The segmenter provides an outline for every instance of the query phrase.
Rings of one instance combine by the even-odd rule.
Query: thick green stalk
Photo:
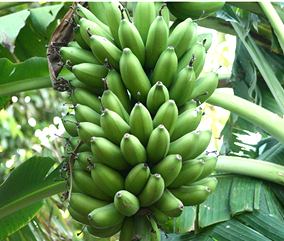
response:
[[[245,175],[262,179],[277,183],[283,185],[284,185],[284,166],[272,163],[259,160],[249,159],[236,157],[224,156],[219,156],[215,171],[228,172],[238,174]]]
[[[284,51],[284,26],[281,20],[276,11],[270,2],[259,2],[259,4],[266,15],[276,35],[281,46],[283,53]]]
[[[259,127],[274,137],[284,145],[284,120],[275,114],[253,103],[239,97],[225,93],[217,88],[213,94],[207,101],[210,104],[221,107],[232,112],[236,114]]]

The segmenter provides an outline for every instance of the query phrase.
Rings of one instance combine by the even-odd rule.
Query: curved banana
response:
[[[125,182],[125,190],[126,190],[137,196],[143,189],[146,184],[148,179],[150,175],[150,170],[147,164],[138,164],[134,167],[133,167],[126,177]]]
[[[74,137],[70,139],[69,142],[69,143],[73,150],[75,149],[78,144],[80,140],[80,137]],[[89,147],[88,145],[84,143],[84,144],[81,145],[78,150],[78,153],[82,152],[91,151],[90,145]]]
[[[80,189],[74,181],[74,180],[73,178],[72,185],[72,193],[81,193],[85,195],[89,195],[87,193]],[[69,184],[68,186],[70,186]]]
[[[103,93],[103,89],[102,88],[98,88],[93,86],[89,86],[78,80],[79,79],[73,78],[75,79],[70,80],[70,84],[75,88],[73,89],[81,88],[79,89],[84,89],[91,92],[95,95],[98,96],[96,95],[101,95]],[[75,102],[77,102],[72,99],[74,99],[72,93],[71,95],[71,100]]]
[[[127,240],[132,240],[132,239],[135,235],[135,216],[130,216],[132,217],[125,217],[121,230],[119,238],[120,241]]]
[[[138,198],[136,196],[129,192],[125,190],[120,190],[122,191],[117,192],[114,198],[114,204],[117,210],[122,214],[128,217],[132,216],[133,215],[138,211],[140,207]]]
[[[203,160],[205,162],[203,170],[200,176],[194,181],[198,181],[206,177],[211,174],[214,170],[216,166],[217,162],[217,158],[214,156],[201,155],[197,158]]]
[[[64,127],[66,132],[71,136],[73,137],[77,137],[78,136],[77,127],[77,122],[75,116],[76,115],[71,114],[67,114],[67,115],[62,117],[61,120],[62,118],[62,123]]]
[[[187,101],[184,105],[179,108],[179,115],[180,115],[186,111],[190,109],[195,109],[199,106],[198,105],[197,101],[196,101],[192,99],[192,100]]]
[[[123,221],[114,226],[105,228],[96,228],[92,226],[87,226],[87,229],[90,234],[96,237],[103,238],[107,238],[111,237],[120,231],[122,227]]]
[[[154,165],[164,158],[167,154],[170,146],[170,137],[169,133],[165,127],[163,126],[165,125],[159,125],[158,127],[153,130],[149,138],[149,139],[146,150],[147,151],[148,163]]]
[[[163,178],[165,183],[165,187],[168,187],[176,178],[179,174],[182,168],[182,158],[180,155],[176,154],[172,154],[167,156],[152,168],[151,167],[151,172],[154,173],[159,173]]]
[[[84,216],[75,211],[69,204],[68,209],[68,210],[72,218],[80,223],[84,225],[89,225],[89,221],[87,217],[88,216]]]
[[[75,117],[78,122],[89,122],[98,125],[100,125],[100,114],[98,113],[88,106],[83,105],[79,104],[75,104],[74,107],[75,113]]]
[[[214,191],[216,187],[218,182],[217,178],[213,177],[206,177],[202,179],[201,180],[190,183],[184,184],[187,186],[193,186],[200,185],[208,187],[210,190],[210,194]]]
[[[88,1],[88,5],[90,12],[92,12],[97,18],[99,20],[104,24],[108,26],[106,8],[106,3],[104,2],[94,2],[90,1],[89,3]]]
[[[165,10],[162,11],[162,15],[167,26],[169,29],[170,17],[170,13],[168,8],[167,7],[166,5],[163,9]],[[154,2],[155,6],[155,11],[157,17],[159,15],[159,11],[164,3],[162,2]]]
[[[154,204],[148,207],[153,213],[153,214],[159,223],[162,224],[168,222],[171,218],[167,215],[163,213],[158,209],[154,206],[156,205]]]
[[[89,160],[92,163],[101,163],[101,160],[100,160],[94,156],[92,152],[80,152],[82,153],[77,153],[76,158],[76,163],[78,162],[81,168],[86,171],[90,172],[90,169],[88,168],[90,165]]]
[[[205,39],[206,41],[204,45],[204,47],[206,51],[207,52],[211,46],[212,45],[213,35],[212,33],[202,33],[204,34],[199,34],[197,37],[197,41],[199,42],[203,42]]]
[[[81,35],[80,25],[77,24],[74,28],[73,26],[73,31],[74,37],[76,41],[81,48],[86,50],[90,50],[90,47],[89,46],[85,41]]]
[[[68,43],[68,47],[73,47],[71,48],[75,47],[81,49],[81,48],[77,41],[72,41]],[[83,48],[82,47],[82,49],[83,49]]]
[[[78,124],[78,132],[79,136],[84,143],[90,146],[91,145],[90,140],[93,136],[106,138],[106,135],[103,129],[98,125],[88,122],[82,122]]]
[[[151,231],[150,238],[151,236],[151,241],[159,241],[161,240],[161,236],[159,230],[159,228],[156,222],[153,218],[153,217],[150,216],[149,218],[151,223],[152,228]]]

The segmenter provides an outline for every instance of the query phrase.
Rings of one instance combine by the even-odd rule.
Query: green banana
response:
[[[73,178],[72,185],[72,193],[81,193],[85,195],[89,195],[87,193],[80,189],[74,181],[74,180]],[[68,186],[70,186],[69,184]]]
[[[76,88],[76,89],[72,94],[71,98],[72,98],[73,103],[76,103],[87,106],[91,108],[98,113],[102,112],[101,111],[101,104],[97,96],[86,90],[80,88]]]
[[[138,99],[138,92],[140,93],[139,100],[143,103],[147,102],[146,101],[147,95],[151,87],[151,85],[148,78],[143,69],[141,64],[138,59],[132,52],[129,48],[125,48],[123,51],[122,55],[119,62],[121,75],[123,81],[126,87],[134,98]]]
[[[90,37],[90,46],[93,53],[98,60],[103,64],[107,61],[109,63],[117,70],[119,70],[119,66],[120,58],[122,54],[122,51],[118,48],[111,42],[107,39],[103,37],[94,35],[91,35],[88,31],[88,33]]]
[[[153,213],[153,214],[159,223],[162,224],[168,222],[171,218],[167,215],[163,213],[158,209],[154,206],[156,205],[154,204],[148,207]]]
[[[87,229],[90,234],[96,237],[101,238],[107,238],[111,237],[120,231],[122,227],[123,222],[121,222],[116,225],[111,227],[103,228],[96,228],[91,226],[87,226]]]
[[[204,166],[204,161],[200,159],[191,159],[193,160],[184,161],[182,164],[182,168],[180,172],[176,178],[169,186],[169,188],[177,188],[187,183],[193,182],[199,178],[199,177],[202,173]]]
[[[210,190],[210,194],[214,191],[216,187],[218,182],[217,178],[213,177],[206,177],[202,179],[201,180],[190,183],[184,184],[187,186],[193,186],[200,185],[208,187]]]
[[[167,26],[169,29],[170,17],[170,13],[168,8],[166,7],[168,6],[165,6],[162,12],[162,15]],[[162,2],[154,2],[155,6],[155,11],[157,17],[159,15],[159,11],[164,3]]]
[[[165,127],[163,126],[165,125],[159,125],[158,127],[153,130],[149,138],[149,139],[146,150],[147,152],[148,162],[154,165],[164,158],[167,154],[170,146],[170,137],[169,133]]]
[[[87,217],[90,212],[97,208],[99,208],[107,205],[111,203],[110,202],[99,200],[85,195],[80,193],[72,193],[71,196],[70,201],[70,205],[74,211],[75,211],[86,217]]]
[[[91,108],[87,106],[78,104],[75,104],[74,107],[75,113],[75,117],[78,122],[89,122],[98,125],[100,125],[100,114],[95,111]]]
[[[135,235],[135,216],[131,216],[133,217],[125,217],[121,230],[119,240],[121,241],[132,240],[132,239]]]
[[[106,109],[104,109],[102,116],[101,114],[100,124],[104,132],[108,139],[117,145],[119,145],[124,134],[129,133],[130,131],[130,127],[116,112]]]
[[[65,130],[69,135],[73,137],[77,137],[78,135],[77,128],[77,124],[76,124],[77,122],[75,116],[76,115],[68,114],[67,115],[61,118],[62,119],[62,123],[65,129]]]
[[[144,146],[146,146],[148,142],[150,136],[153,130],[153,125],[151,116],[149,112],[145,106],[141,103],[140,102],[136,103],[130,114],[130,118],[129,122],[131,131],[131,133],[137,137]]]
[[[75,211],[69,204],[68,209],[68,210],[72,218],[80,223],[84,225],[89,225],[89,221],[87,217],[88,216],[84,216]]]
[[[137,196],[143,189],[146,184],[148,179],[150,175],[150,170],[147,164],[138,164],[134,167],[133,167],[126,177],[125,182],[125,190],[126,190]]]
[[[189,99],[198,99],[200,102],[201,103],[205,102],[213,93],[217,87],[218,85],[218,75],[216,72],[212,72],[198,79],[197,80],[195,83],[194,88],[191,94]]]
[[[204,47],[206,51],[207,52],[211,46],[212,45],[213,35],[212,33],[202,33],[204,34],[199,34],[197,37],[197,41],[199,42],[203,42],[206,38],[206,41],[204,45]]]
[[[124,179],[118,172],[107,166],[103,164],[99,163],[94,163],[91,170],[91,176],[93,180],[99,188],[101,188],[105,193],[113,198],[116,193],[124,188]]]
[[[214,156],[201,155],[197,158],[203,160],[205,162],[203,170],[200,176],[194,181],[198,181],[206,177],[211,174],[214,170],[216,166],[217,162],[217,158]]]
[[[163,178],[165,183],[165,187],[168,187],[176,178],[179,174],[182,168],[182,158],[180,155],[176,154],[177,155],[173,154],[167,156],[152,168],[151,167],[151,172],[154,173],[159,173]]]
[[[79,80],[87,85],[94,86],[94,87],[103,88],[104,86],[102,79],[103,78],[107,76],[108,71],[106,67],[102,65],[96,64],[86,63],[82,63],[72,66],[68,67],[76,77]]]
[[[199,144],[195,151],[194,150],[188,158],[191,159],[198,157],[201,154],[206,150],[211,140],[212,136],[212,131],[210,130],[206,130],[202,131],[199,131]]]
[[[75,25],[77,26],[73,27],[73,31],[74,37],[76,41],[81,48],[86,50],[90,50],[90,47],[89,46],[85,41],[81,35],[80,25]]]
[[[79,89],[84,89],[91,92],[95,95],[101,95],[103,93],[103,89],[102,88],[98,88],[93,86],[89,86],[78,80],[78,79],[75,78],[71,80],[67,80],[70,81],[71,86],[75,88],[73,89],[81,88]],[[71,95],[71,99],[74,99],[72,98],[73,96]]]
[[[206,55],[206,50],[204,46],[204,45],[206,41],[205,39],[203,43],[198,42],[194,44],[191,48],[189,48],[179,61],[178,65],[177,72],[178,73],[184,69],[188,64],[193,56],[195,57],[194,61],[192,65],[195,73],[195,76],[197,79],[203,69],[205,63]]]
[[[133,166],[138,164],[141,163],[146,163],[147,159],[147,155],[146,151],[144,147],[136,136],[126,133],[122,139],[120,145],[120,147],[122,154],[127,162],[131,165]]]
[[[169,93],[167,89],[160,80],[154,85],[153,85],[149,92],[148,92],[146,104],[148,109],[152,114],[156,114],[156,113],[161,105],[165,102],[169,100]]]
[[[89,160],[92,163],[101,163],[101,161],[97,158],[94,156],[92,152],[80,152],[82,153],[77,153],[76,158],[77,161],[83,170],[90,172],[90,169],[88,168],[90,165]]]
[[[108,195],[98,187],[91,177],[91,176],[88,172],[84,171],[77,170],[73,172],[73,175],[74,181],[79,188],[89,195],[97,199],[99,199],[105,201],[109,201],[113,200],[113,196],[110,196]]]
[[[106,135],[103,129],[98,125],[88,122],[80,122],[78,126],[78,132],[79,136],[84,143],[90,146],[91,145],[90,141],[93,136],[106,138]]]
[[[92,137],[91,140],[91,148],[92,152],[96,158],[106,165],[114,169],[119,170],[124,170],[130,167],[130,166],[124,158],[121,151],[119,147],[108,140],[104,138],[96,137]]]
[[[197,39],[197,24],[192,21],[192,19],[188,18],[187,19],[177,25],[171,34],[168,39],[168,46],[173,46],[175,49],[176,54],[179,60],[181,58],[188,48],[189,48],[194,44],[196,43]]]
[[[100,63],[90,51],[81,48],[73,47],[62,47],[60,50],[60,54],[64,61],[65,63],[68,59],[70,61],[68,64],[73,66],[74,65],[85,63],[97,64],[101,64]]]
[[[116,208],[113,202],[110,204],[100,208],[95,209],[91,212],[88,214],[88,218],[91,225],[96,228],[103,228],[112,227],[117,225],[123,221],[125,216],[120,213]]]
[[[155,6],[154,2],[137,2],[136,8],[135,10],[134,23],[145,45],[147,38],[147,34],[148,36],[149,29],[152,23],[155,19],[156,15],[155,10]]]
[[[126,87],[125,87],[120,75],[114,68],[110,68],[107,77],[106,76],[109,89],[112,90],[112,91],[119,99],[128,113],[130,113],[132,107],[131,105],[130,98],[127,91]]]
[[[177,198],[166,188],[164,191],[163,195],[161,197],[154,205],[157,209],[166,215],[170,217],[177,217],[181,215],[184,208],[183,203]]]
[[[68,47],[73,47],[71,48],[75,47],[81,49],[82,49],[78,43],[77,41],[72,41],[68,43]]]
[[[159,81],[162,81],[164,85],[168,88],[169,88],[174,80],[175,75],[177,70],[178,63],[178,59],[173,46],[169,46],[160,56],[155,66],[151,80],[152,85],[153,85]]]
[[[151,236],[151,241],[159,241],[161,240],[161,236],[159,230],[159,228],[156,222],[153,218],[153,217],[150,216],[149,218],[151,223],[152,228],[151,231],[150,238]]]
[[[106,2],[94,2],[90,1],[89,3],[88,1],[88,5],[90,12],[92,12],[97,18],[99,20],[104,24],[108,26],[107,18],[106,13],[106,5],[105,7]]]
[[[105,79],[105,84],[106,88],[102,95],[101,100],[103,107],[112,111],[116,112],[125,122],[129,123],[129,116],[128,112],[125,109],[122,103],[118,97],[108,88],[108,81],[107,83]]]
[[[146,58],[145,67],[151,69],[155,66],[158,59],[161,54],[167,47],[167,43],[169,34],[169,30],[167,25],[163,17],[161,12],[165,5],[162,5],[161,9],[159,10],[159,14],[153,22],[150,27],[149,30],[146,43]]]
[[[121,21],[119,26],[118,33],[120,44],[122,48],[122,49],[129,48],[132,52],[139,60],[142,66],[144,65],[145,61],[145,49],[143,41],[138,31],[135,26],[126,19],[125,20],[124,15],[123,13],[124,9],[121,9]]]
[[[175,128],[171,136],[171,142],[172,142],[178,139],[184,135],[195,130],[201,122],[202,114],[203,113],[201,108],[197,108],[195,109],[190,109],[184,112],[180,115],[179,115],[176,123]],[[200,138],[200,144],[198,147],[199,150],[200,145],[203,145]],[[195,157],[188,157],[191,159]]]
[[[78,144],[80,140],[80,137],[74,137],[70,139],[69,142],[69,143],[73,150],[75,149]],[[91,149],[88,145],[84,143],[85,144],[80,145],[79,150],[78,148],[78,153],[82,152],[91,151]]]
[[[196,81],[195,73],[193,67],[194,58],[193,57],[190,61],[188,66],[187,66],[180,72],[178,74],[174,81],[169,90],[169,94],[171,99],[175,100],[177,106],[180,107],[186,103],[190,98],[192,92],[195,85],[195,79]]]
[[[198,185],[194,186],[182,186],[178,188],[174,189],[169,189],[170,192],[176,197],[186,206],[191,206],[200,204],[205,201],[208,197],[210,193],[210,192],[209,188],[204,186]]]
[[[153,124],[154,128],[155,128],[161,124],[167,129],[170,135],[173,133],[178,116],[178,109],[176,104],[174,100],[171,99],[171,100],[166,101],[165,103],[161,105],[156,114],[153,120]]]
[[[163,193],[165,188],[165,184],[163,179],[160,174],[156,173],[157,174],[151,174],[146,183],[146,184],[143,189],[139,194],[137,197],[138,197],[140,204],[141,207],[146,207],[151,205],[158,201],[161,197]]]
[[[196,109],[198,106],[198,105],[197,101],[196,101],[192,99],[192,100],[187,101],[184,105],[179,108],[179,115],[180,115],[188,110],[192,109]]]
[[[122,191],[117,192],[114,198],[114,204],[117,210],[122,214],[128,217],[132,216],[133,215],[139,210],[140,206],[139,201],[136,196],[129,192],[125,190],[120,190]]]
[[[193,150],[194,150],[198,147],[199,143],[199,135],[197,132],[193,131],[183,136],[175,141],[171,143],[169,148],[168,155],[171,154],[177,154],[181,155],[183,160],[187,160]]]

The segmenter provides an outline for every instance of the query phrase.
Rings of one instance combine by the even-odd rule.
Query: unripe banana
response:
[[[197,159],[191,159],[193,160],[189,160],[182,163],[182,168],[180,172],[176,178],[169,186],[169,188],[177,188],[187,183],[194,182],[201,174],[203,170],[204,164],[205,163],[203,160]]]
[[[100,88],[104,88],[104,84],[103,83],[102,78],[106,77],[108,71],[106,67],[102,65],[87,63],[80,63],[82,64],[78,64],[71,67],[69,67],[72,71],[72,72],[76,77],[79,80],[87,85],[88,85]]]
[[[145,106],[141,103],[140,102],[136,103],[130,114],[130,119],[129,123],[130,125],[131,133],[137,137],[144,146],[146,146],[148,142],[150,136],[153,130],[153,125],[151,116],[149,112]]]
[[[151,85],[148,78],[143,69],[141,64],[138,59],[132,52],[129,48],[125,48],[120,59],[119,65],[122,79],[126,87],[134,98],[138,99],[138,92],[140,93],[139,100],[143,103],[147,102],[146,101],[147,95],[151,87]]]
[[[196,129],[200,123],[201,122],[202,114],[203,113],[201,108],[198,108],[194,109],[190,109],[184,112],[180,115],[179,115],[176,123],[175,128],[171,136],[171,142],[172,142],[178,139],[184,135]],[[199,150],[200,145],[204,145],[202,144],[204,143],[201,144],[201,140],[200,138],[200,143],[198,147]],[[195,157],[188,157],[191,159]]]
[[[201,180],[186,184],[184,185],[189,186],[193,186],[200,185],[208,187],[210,190],[210,194],[214,191],[216,187],[218,182],[217,178],[213,177],[206,177],[202,179]]]
[[[171,218],[167,215],[163,213],[158,209],[155,206],[155,205],[155,204],[148,207],[153,213],[158,222],[161,224],[168,222]]]
[[[106,108],[101,116],[100,123],[100,124],[105,134],[109,140],[117,145],[119,145],[124,134],[129,133],[130,131],[130,126],[115,112],[107,109]]]
[[[127,91],[126,87],[125,87],[120,75],[115,69],[111,68],[106,78],[107,78],[107,81],[109,89],[113,91],[113,92],[119,99],[128,113],[130,113],[132,107],[131,106],[130,98]]]
[[[170,217],[176,217],[180,216],[184,208],[183,203],[177,198],[166,188],[164,191],[163,195],[161,197],[154,205],[158,210]]]
[[[119,240],[121,241],[132,240],[132,239],[135,235],[135,216],[131,216],[133,217],[125,217],[121,230]]]
[[[137,164],[136,166],[132,168],[130,172],[128,174],[125,180],[125,189],[133,194],[137,196],[143,189],[146,184],[148,179],[150,175],[150,170],[147,164]]]
[[[151,167],[151,172],[154,173],[159,173],[163,178],[165,183],[165,187],[168,187],[176,178],[179,174],[182,168],[182,158],[180,155],[176,154],[177,155],[173,154],[167,156],[156,165],[152,168]]]
[[[146,151],[144,147],[136,136],[126,133],[123,137],[120,144],[120,147],[122,154],[127,162],[131,165],[133,166],[138,164],[141,163],[146,163],[147,159],[147,155]]]
[[[202,172],[200,176],[195,181],[201,180],[202,179],[206,177],[211,174],[214,170],[216,166],[217,162],[217,158],[214,156],[201,155],[197,158],[200,159],[204,161],[205,161],[204,167]]]
[[[138,198],[136,196],[129,192],[125,190],[120,190],[122,191],[117,192],[114,198],[114,204],[117,210],[122,214],[128,217],[132,216],[133,215],[138,211],[140,207]]]
[[[161,81],[158,81],[150,90],[148,93],[147,98],[147,102],[146,102],[148,110],[153,114],[157,114],[156,113],[161,105],[165,102],[169,100],[169,93],[167,89],[163,84]]]
[[[121,11],[121,16],[122,16],[118,31],[119,40],[121,45],[122,49],[127,48],[129,48],[132,52],[139,60],[142,66],[144,65],[145,61],[145,49],[143,41],[138,31],[135,26],[126,19],[124,18],[123,9]]]
[[[89,195],[88,194],[78,187],[76,183],[75,184],[74,180],[73,178],[72,185],[72,193],[81,193],[85,195]],[[69,184],[68,186],[70,186]]]
[[[73,102],[76,103],[83,105],[85,105],[91,108],[98,113],[101,113],[101,105],[99,100],[97,96],[86,90],[80,88],[76,88],[72,95]]]
[[[87,217],[88,216],[84,216],[75,211],[69,204],[68,209],[68,210],[72,218],[80,223],[84,225],[89,225],[89,221]]]
[[[130,167],[130,166],[126,161],[123,156],[121,150],[120,152],[120,148],[111,142],[104,138],[96,137],[92,137],[91,140],[91,149],[95,157],[103,163],[108,166],[117,170],[124,170]]]
[[[146,149],[148,158],[148,162],[154,165],[164,158],[167,154],[169,149],[170,143],[170,137],[169,133],[166,128],[163,125],[159,125],[158,127],[153,130],[149,138],[148,144]]]
[[[99,20],[104,24],[108,26],[106,8],[106,3],[104,2],[94,2],[90,1],[89,3],[88,1],[88,5],[90,12],[92,12],[97,18]]]
[[[69,142],[73,150],[75,149],[78,144],[80,140],[80,137],[74,137],[70,139]],[[89,147],[88,145],[84,143],[85,144],[80,145],[79,150],[78,148],[78,153],[82,152],[91,151],[90,145]]]
[[[113,200],[113,196],[110,196],[108,195],[98,187],[91,177],[91,176],[88,172],[77,170],[73,172],[73,175],[74,181],[79,188],[89,195],[97,199],[99,199],[105,201],[109,201]]]
[[[108,88],[108,82],[105,82],[106,88],[107,88],[103,93],[101,100],[103,107],[109,110],[116,112],[125,122],[129,123],[129,115],[122,104],[122,103],[118,97],[109,89]]]
[[[183,105],[189,100],[194,87],[196,78],[195,77],[195,73],[193,67],[194,58],[192,58],[189,63],[189,65],[184,68],[177,76],[174,81],[169,90],[169,94],[171,99],[175,100],[177,106],[179,107]]]
[[[202,33],[204,34],[199,34],[197,37],[197,41],[199,42],[203,42],[206,38],[206,41],[204,45],[204,47],[206,51],[207,52],[211,46],[212,44],[213,34],[211,33]]]
[[[139,32],[142,39],[145,45],[147,38],[147,34],[148,36],[149,29],[152,23],[155,19],[156,15],[155,10],[155,6],[154,2],[137,2],[137,3],[135,11],[134,23],[136,27]]]
[[[170,192],[176,197],[186,206],[191,206],[200,204],[205,201],[208,197],[210,193],[210,192],[209,188],[204,186],[198,185],[194,186],[182,186],[178,188],[174,189],[169,189]]]
[[[101,64],[100,63],[92,53],[92,52],[89,51],[81,48],[73,47],[62,47],[60,50],[60,54],[64,61],[65,63],[68,59],[70,61],[69,64],[70,65],[75,65],[84,63],[99,64]]]
[[[198,147],[199,143],[199,135],[197,132],[193,131],[183,136],[175,141],[171,143],[169,148],[168,155],[171,154],[177,154],[181,155],[183,160],[187,160],[191,153]]]
[[[199,131],[199,144],[195,151],[194,150],[188,158],[191,159],[198,157],[201,154],[206,150],[211,140],[212,136],[212,131],[210,130],[206,130],[202,131]]]
[[[76,160],[77,160],[76,163],[78,162],[81,168],[86,171],[90,172],[90,169],[88,168],[90,165],[90,163],[88,162],[95,163],[101,163],[101,160],[100,160],[94,156],[92,152],[80,152],[82,153],[77,153]]]
[[[195,73],[195,76],[197,79],[203,69],[205,63],[206,55],[206,50],[204,46],[205,42],[202,43],[198,42],[197,42],[189,49],[186,52],[179,61],[178,65],[177,72],[178,73],[186,67],[190,61],[193,55],[195,57],[194,61],[192,65]]]
[[[170,13],[168,8],[166,7],[168,6],[165,6],[162,12],[162,15],[167,26],[169,29],[170,17]],[[159,11],[164,3],[162,2],[154,2],[155,6],[155,11],[157,17],[159,13]]]
[[[195,109],[199,106],[198,105],[197,101],[196,101],[192,99],[192,100],[187,101],[184,105],[179,108],[179,115],[180,115],[186,111],[190,109]]]
[[[156,173],[157,174],[151,174],[145,186],[138,196],[138,197],[140,204],[141,207],[146,207],[151,205],[158,201],[162,195],[164,191],[165,186],[164,181],[160,174]]]
[[[99,208],[107,205],[111,203],[110,202],[99,200],[85,195],[80,193],[72,193],[71,196],[70,201],[70,205],[73,209],[74,210],[79,213],[85,217],[87,217],[90,212],[97,208]]]
[[[179,60],[181,58],[188,48],[190,48],[195,42],[196,44],[197,36],[197,24],[193,22],[191,18],[187,18],[187,19],[177,25],[169,37],[168,42],[168,46],[173,46],[175,49],[176,54]]]
[[[196,80],[194,87],[194,88],[191,94],[190,99],[197,99],[202,103],[206,101],[213,93],[217,87],[218,85],[218,75],[216,72],[212,72]]]
[[[76,41],[81,48],[86,50],[90,50],[90,47],[89,46],[85,41],[81,35],[80,30],[80,25],[76,25],[73,29],[73,31],[74,37]]]
[[[120,58],[122,53],[120,49],[115,46],[115,45],[105,38],[100,36],[92,35],[91,35],[89,39],[90,39],[90,46],[93,53],[98,60],[99,60],[103,65],[107,59],[108,64],[109,63],[117,70],[119,70],[119,66]]]
[[[159,57],[162,52],[167,48],[167,44],[169,32],[168,27],[161,13],[162,9],[165,5],[162,6],[160,10],[158,15],[151,25],[149,29],[149,30],[146,43],[146,58],[145,67],[150,69],[154,68]]]
[[[161,237],[158,226],[156,222],[153,218],[153,217],[150,216],[149,218],[151,223],[152,228],[150,236],[151,237],[151,241],[160,241],[161,239]]]
[[[81,48],[77,41],[72,41],[68,43],[68,47],[72,47],[71,48],[75,47],[80,49],[84,49],[82,48]]]
[[[79,136],[84,143],[90,146],[91,145],[90,140],[93,136],[106,138],[106,135],[103,129],[98,125],[88,122],[80,122],[78,126],[78,132]]]
[[[174,80],[175,75],[177,70],[178,63],[178,59],[173,46],[169,46],[160,56],[155,66],[153,74],[151,80],[152,85],[153,85],[159,81],[163,82],[164,85],[168,88],[169,88]]]
[[[68,114],[66,116],[62,117],[62,123],[64,127],[66,132],[73,137],[77,137],[78,136],[77,127],[76,123],[77,123],[75,116],[76,115]]]
[[[100,114],[95,111],[91,108],[87,106],[78,104],[77,103],[74,107],[75,113],[75,117],[78,122],[89,122],[98,125],[100,125]]]
[[[101,238],[107,238],[111,237],[120,231],[122,227],[123,222],[120,222],[120,223],[114,226],[105,228],[96,228],[91,226],[87,226],[87,229],[90,234],[96,237]]]
[[[116,208],[113,202],[110,204],[100,208],[95,209],[91,212],[89,213],[88,218],[91,225],[96,228],[103,228],[112,227],[117,225],[123,221],[125,216],[120,213]]]
[[[71,80],[70,83],[75,89],[74,90],[78,88],[83,89],[84,89],[91,92],[95,95],[101,95],[103,92],[103,88],[98,88],[93,86],[89,86],[78,80],[78,79],[75,78]],[[73,95],[71,95],[71,99],[73,102]]]

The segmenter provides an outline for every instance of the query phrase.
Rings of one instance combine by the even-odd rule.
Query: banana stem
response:
[[[274,8],[270,2],[259,2],[259,4],[269,20],[269,21],[271,25],[274,30],[280,44],[283,52],[284,52],[284,26],[279,16]]]
[[[215,168],[215,171],[225,172],[229,172],[237,174],[245,175],[262,179],[277,183],[277,184],[284,185],[284,166],[272,163],[259,160],[249,159],[237,157],[219,156],[217,164]]]
[[[282,128],[284,125],[284,120],[275,114],[253,103],[239,97],[225,93],[217,88],[212,96],[206,101],[210,104],[221,107],[232,112],[236,114],[259,127],[274,137],[280,142],[284,145],[284,128]]]

